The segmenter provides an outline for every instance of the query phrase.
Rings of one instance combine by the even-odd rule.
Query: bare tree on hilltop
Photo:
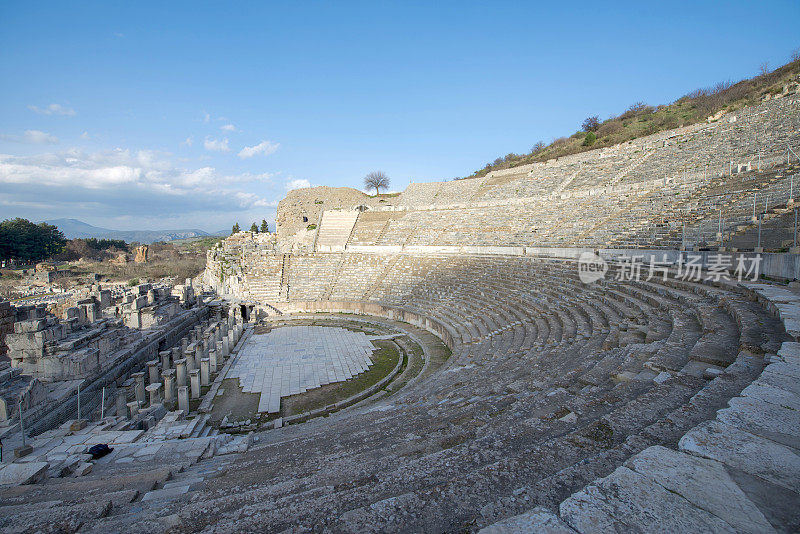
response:
[[[369,189],[376,188],[376,195],[378,195],[381,188],[385,189],[389,187],[390,182],[388,176],[381,171],[374,171],[369,173],[365,176],[364,181],[365,188]]]
[[[598,130],[600,126],[599,116],[590,116],[583,122],[582,127],[583,132],[594,132]]]

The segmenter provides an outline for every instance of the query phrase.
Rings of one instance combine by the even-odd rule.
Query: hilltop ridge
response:
[[[115,230],[101,227],[97,227],[73,218],[62,218],[43,221],[58,227],[68,239],[81,238],[96,238],[119,239],[129,242],[136,242],[148,244],[159,241],[170,241],[187,238],[208,236],[213,235],[202,230],[194,229],[150,230]]]
[[[720,82],[711,87],[693,90],[670,104],[651,106],[643,102],[636,102],[620,115],[602,121],[596,116],[587,118],[581,128],[569,137],[559,137],[547,145],[540,141],[535,143],[528,154],[510,153],[496,159],[466,178],[482,177],[493,171],[502,170],[612,146],[657,133],[702,122],[714,122],[725,114],[796,90],[800,81],[800,52],[793,52],[792,61],[770,72],[762,66],[762,74],[734,83],[727,81]]]

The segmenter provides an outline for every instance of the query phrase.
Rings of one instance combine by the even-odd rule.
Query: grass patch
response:
[[[331,384],[314,389],[302,394],[282,398],[282,410],[284,415],[292,415],[310,411],[341,401],[367,389],[378,382],[389,374],[397,364],[400,354],[393,342],[383,340],[373,342],[379,347],[372,355],[373,364],[368,370],[347,381]]]

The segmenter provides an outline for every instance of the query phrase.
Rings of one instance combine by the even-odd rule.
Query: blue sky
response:
[[[535,142],[573,133],[587,115],[617,115],[633,102],[668,103],[695,88],[754,75],[763,61],[777,68],[799,47],[800,2],[606,2],[602,3],[406,2],[263,2],[241,3],[171,2],[3,2],[0,9],[0,218],[19,216],[35,219],[74,217],[96,225],[122,229],[199,228],[212,231],[267,218],[274,221],[275,206],[291,187],[318,185],[361,187],[364,174],[378,168],[389,174],[393,190],[402,190],[410,182],[448,179],[469,174],[502,154],[528,151]]]

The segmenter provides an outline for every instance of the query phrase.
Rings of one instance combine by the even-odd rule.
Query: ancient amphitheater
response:
[[[412,184],[400,194],[369,197],[353,189],[316,188],[292,191],[279,205],[277,235],[238,233],[209,252],[205,281],[245,321],[245,337],[255,328],[304,321],[360,320],[401,330],[423,349],[424,367],[400,389],[382,391],[347,408],[310,413],[257,432],[248,451],[182,465],[177,457],[128,466],[117,475],[0,490],[6,511],[22,514],[3,523],[8,529],[48,528],[48,517],[80,516],[80,531],[461,532],[610,532],[631,531],[796,532],[800,527],[800,293],[797,284],[800,257],[778,229],[793,209],[800,144],[800,97],[795,92],[722,116],[719,120],[651,136],[619,146],[464,180]],[[582,280],[577,259],[586,252],[606,262],[605,276],[591,283]],[[131,488],[185,488],[169,499],[112,498]],[[703,276],[691,277],[682,270],[689,255],[699,259]],[[762,279],[737,271],[742,264],[759,266]],[[640,260],[641,277],[631,267]],[[31,512],[31,502],[47,510]]]

